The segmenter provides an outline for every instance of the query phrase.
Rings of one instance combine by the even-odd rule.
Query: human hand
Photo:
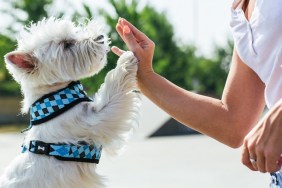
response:
[[[116,29],[118,33],[122,39],[126,44],[130,51],[132,51],[138,60],[139,62],[138,76],[141,77],[146,75],[143,75],[149,72],[153,72],[152,66],[152,62],[154,53],[155,45],[153,41],[148,38],[145,34],[140,31],[134,26],[129,22],[123,18],[120,18],[116,26]],[[116,55],[120,56],[124,51],[115,46],[111,48],[113,49],[112,50]]]
[[[266,116],[258,123],[246,137],[244,141],[243,147],[242,158],[242,163],[250,169],[255,171],[259,171],[264,173],[267,172],[274,172],[279,171],[282,165],[282,155],[281,157],[282,151],[282,100],[280,100],[273,108],[272,110],[268,112]]]

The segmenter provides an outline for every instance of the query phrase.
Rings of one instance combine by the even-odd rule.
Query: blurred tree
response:
[[[173,82],[180,86],[189,89],[193,88],[190,82],[185,80],[184,78],[188,71],[190,62],[196,60],[195,53],[195,48],[192,46],[185,47],[185,50],[182,50],[174,39],[174,33],[173,26],[171,25],[166,17],[165,13],[159,13],[152,7],[149,4],[142,8],[139,4],[137,0],[128,1],[124,0],[109,0],[109,1],[116,13],[110,12],[110,13],[101,8],[99,11],[110,27],[109,36],[112,40],[112,44],[126,50],[124,42],[120,38],[115,30],[115,26],[119,17],[123,17],[127,19],[139,28],[151,38],[152,38],[157,45],[155,52],[154,63],[154,70]],[[108,66],[100,73],[91,79],[88,79],[83,83],[90,88],[98,89],[92,86],[94,82],[97,87],[102,83],[105,75],[110,69],[114,68],[117,58],[114,54],[110,53],[108,57]],[[84,5],[86,12],[90,12],[88,6]],[[93,16],[88,13],[87,15]]]
[[[0,57],[2,57],[9,52],[14,50],[16,47],[16,42],[14,36],[15,31],[16,32],[16,28],[17,24],[22,25],[28,25],[31,21],[35,22],[43,18],[48,16],[48,12],[46,10],[46,6],[51,4],[53,0],[37,0],[36,3],[32,0],[22,0],[20,1],[16,0],[12,0],[9,5],[3,8],[0,8],[0,12],[3,14],[8,15],[12,17],[13,21],[7,28],[0,33]],[[12,95],[19,96],[20,94],[19,86],[12,79],[12,78],[8,72],[5,67],[4,59],[2,58],[0,60],[0,95],[7,95],[11,96]]]
[[[109,36],[112,40],[112,44],[121,48],[126,49],[126,47],[119,37],[115,30],[115,26],[119,17],[123,17],[127,19],[139,28],[151,38],[153,39],[156,44],[154,63],[154,67],[155,71],[161,74],[168,79],[178,85],[184,88],[202,93],[208,93],[214,95],[219,95],[222,91],[227,73],[230,60],[230,50],[232,47],[228,46],[223,48],[216,46],[214,58],[207,58],[200,56],[195,56],[196,48],[191,45],[183,45],[180,41],[174,38],[174,32],[173,27],[167,18],[164,12],[157,12],[154,7],[148,5],[141,7],[137,0],[108,0],[109,4],[115,12],[108,12],[103,9],[99,10],[100,15],[104,18],[109,27]],[[44,17],[48,17],[50,13],[46,7],[51,6],[53,0],[37,0],[36,2],[31,0],[12,0],[10,5],[14,11],[10,9],[2,10],[0,7],[0,11],[10,15],[15,19],[15,23],[11,24],[10,29],[10,34],[16,30],[13,26],[17,23],[23,24],[27,24],[31,21],[36,22]],[[92,92],[96,91],[104,80],[106,73],[116,66],[117,57],[113,53],[109,53],[108,58],[108,64],[101,73],[91,78],[86,79],[82,81],[86,87],[87,90]],[[0,61],[0,95],[5,94],[9,94],[15,91],[19,95],[19,91],[15,83],[11,81],[11,78],[4,67],[3,58]],[[2,56],[15,48],[15,41],[6,34],[0,35],[0,55]],[[75,11],[72,15],[74,21],[80,22],[82,17],[93,18],[94,10],[85,2],[83,6],[83,11],[79,10]],[[61,12],[55,15],[63,15]]]
[[[189,69],[188,74],[184,78],[192,81],[192,86],[195,91],[208,95],[216,96],[217,97],[221,96],[227,77],[227,73],[228,73],[232,57],[233,49],[233,43],[230,39],[224,47],[215,46],[214,54],[212,58],[198,57],[198,60],[194,61]]]
[[[2,58],[0,61],[0,95],[19,95],[20,93],[19,87],[12,79],[12,78],[5,67],[4,59]],[[0,56],[2,57],[7,53],[13,50],[15,50],[14,49],[16,45],[15,41],[8,37],[4,35],[0,34]]]
[[[17,22],[22,24],[25,25],[29,24],[32,20],[32,22],[36,22],[40,20],[45,17],[48,17],[49,15],[46,8],[49,5],[54,1],[52,0],[36,0],[36,2],[33,0],[20,0],[22,1],[16,0],[12,0],[11,2],[11,6],[13,10],[18,10],[16,11],[9,12],[9,13]],[[22,16],[24,14],[27,16]]]
[[[216,96],[220,96],[223,90],[223,89],[229,68],[233,45],[230,41],[227,46],[222,47],[216,46],[213,59],[195,55],[197,50],[193,45],[182,45],[180,41],[174,38],[174,31],[172,26],[168,20],[165,13],[159,13],[151,6],[147,4],[144,8],[140,7],[137,0],[125,1],[127,0],[108,0],[115,10],[115,15],[104,10],[100,10],[100,12],[106,20],[111,29],[110,32],[110,37],[112,40],[112,44],[120,47],[126,50],[126,47],[117,34],[115,30],[115,26],[119,17],[124,17],[145,33],[149,38],[153,39],[156,45],[154,60],[153,64],[154,70],[162,75],[174,83],[181,87],[198,92]],[[111,62],[115,62],[117,57],[110,55],[108,60]]]

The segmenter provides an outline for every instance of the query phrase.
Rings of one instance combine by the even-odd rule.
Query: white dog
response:
[[[31,125],[26,133],[25,139],[23,143],[23,153],[17,157],[5,171],[0,180],[0,188],[85,188],[104,187],[104,182],[102,177],[96,173],[96,166],[99,161],[102,148],[111,154],[115,154],[121,149],[128,134],[138,123],[140,97],[137,92],[132,92],[136,87],[137,60],[131,51],[124,53],[118,61],[116,68],[108,73],[103,84],[91,100],[86,96],[80,83],[74,81],[91,76],[97,73],[105,66],[109,49],[106,36],[95,22],[90,21],[84,25],[76,25],[70,21],[63,19],[48,18],[26,28],[19,34],[17,50],[7,54],[5,58],[7,68],[20,85],[24,96],[22,113],[31,113]]]

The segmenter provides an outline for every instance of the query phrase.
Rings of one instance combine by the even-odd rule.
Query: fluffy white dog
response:
[[[101,176],[96,173],[96,166],[99,160],[102,148],[111,154],[115,154],[121,149],[128,134],[138,123],[140,97],[137,92],[132,92],[136,87],[137,60],[131,52],[127,52],[119,58],[116,68],[109,72],[98,92],[94,95],[92,100],[87,97],[79,83],[74,81],[91,76],[99,72],[106,65],[109,40],[94,21],[90,21],[83,25],[77,25],[65,19],[48,18],[26,28],[19,34],[17,50],[9,53],[5,56],[6,66],[15,79],[20,85],[24,96],[22,113],[31,113],[31,128],[27,131],[23,145],[23,153],[19,155],[5,171],[0,180],[0,188],[85,188],[104,187],[105,182]],[[61,98],[54,108],[46,112],[41,108],[49,106],[59,94]],[[66,104],[60,104],[70,92],[74,92]],[[65,92],[64,98],[60,92]],[[44,120],[45,116],[49,118]],[[38,105],[42,106],[38,109]]]

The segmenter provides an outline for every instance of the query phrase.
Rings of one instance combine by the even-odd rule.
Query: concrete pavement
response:
[[[105,175],[108,179],[108,188],[264,188],[268,187],[270,178],[268,174],[262,174],[255,172],[251,172],[240,163],[240,159],[241,149],[234,150],[227,147],[210,138],[202,135],[154,138],[149,139],[146,137],[159,128],[162,124],[168,120],[169,116],[150,101],[143,96],[143,102],[141,110],[140,126],[135,132],[124,153],[120,156],[112,158],[103,153],[98,169],[99,173]],[[23,135],[22,134],[0,134],[0,174],[2,174],[5,166],[17,155],[20,154]]]
[[[99,173],[105,175],[108,179],[108,188],[202,188],[264,188],[268,187],[270,177],[266,174],[262,174],[250,171],[240,164],[240,149],[236,150],[231,149],[203,135],[197,135],[195,136],[167,137],[147,139],[134,139],[130,141],[124,153],[117,157],[112,158],[103,153],[98,169]],[[24,137],[19,134],[0,134],[0,150],[1,154],[0,161],[0,172],[2,175],[4,168],[13,158],[20,153],[20,146]]]

